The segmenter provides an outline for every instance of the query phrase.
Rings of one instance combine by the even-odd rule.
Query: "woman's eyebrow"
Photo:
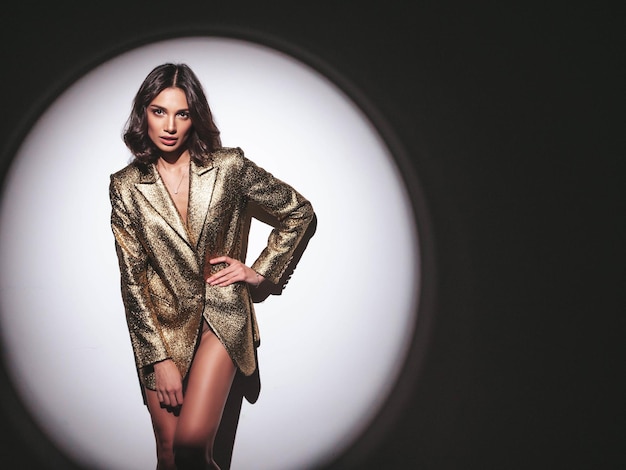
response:
[[[163,106],[156,104],[149,104],[149,107],[152,108],[156,108],[164,110],[169,110],[164,106]],[[189,112],[189,108],[182,108],[178,110],[175,111],[178,112]]]

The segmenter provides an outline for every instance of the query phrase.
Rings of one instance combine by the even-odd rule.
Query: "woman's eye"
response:
[[[156,115],[163,115],[163,111],[162,109],[154,108],[153,109],[153,113]]]
[[[184,118],[185,119],[189,118],[189,112],[183,111],[178,113],[180,117]]]

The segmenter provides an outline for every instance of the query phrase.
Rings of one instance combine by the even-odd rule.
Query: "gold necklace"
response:
[[[181,178],[181,179],[178,185],[174,191],[174,194],[178,194],[179,189],[181,185],[186,173],[184,171],[181,177]]]
[[[181,178],[175,190],[174,189],[174,194],[178,194],[180,187],[186,175],[186,173],[187,172],[183,171]],[[163,166],[160,167],[164,170],[162,171],[170,172],[163,167]],[[164,183],[166,182],[163,179]]]

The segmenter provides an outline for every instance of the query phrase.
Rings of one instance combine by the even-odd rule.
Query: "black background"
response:
[[[623,309],[620,299],[623,290],[624,140],[624,90],[623,11],[598,2],[586,5],[495,2],[489,6],[441,2],[311,3],[209,2],[90,3],[4,4],[2,10],[0,127],[3,171],[35,117],[62,91],[90,67],[142,42],[183,32],[252,31],[258,37],[266,35],[320,60],[369,99],[400,140],[420,181],[428,210],[435,267],[428,280],[434,315],[425,359],[416,370],[410,398],[393,417],[381,440],[368,442],[354,459],[338,462],[331,468],[388,469],[451,469],[624,468],[624,412]],[[1,468],[70,468],[29,438],[27,422],[15,423],[8,412],[2,422]],[[363,286],[393,282],[394,261],[401,255],[391,249],[382,256],[380,279],[363,279]],[[14,410],[18,405],[3,382],[4,409]],[[67,145],[80,129],[68,129]],[[329,276],[359,275],[330,271]],[[124,417],[111,415],[124,428]]]

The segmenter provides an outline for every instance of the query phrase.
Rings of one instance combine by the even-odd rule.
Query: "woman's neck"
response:
[[[162,167],[167,169],[168,171],[172,171],[176,169],[189,166],[190,158],[189,152],[186,150],[179,154],[165,154],[160,156],[157,161],[157,164]]]

